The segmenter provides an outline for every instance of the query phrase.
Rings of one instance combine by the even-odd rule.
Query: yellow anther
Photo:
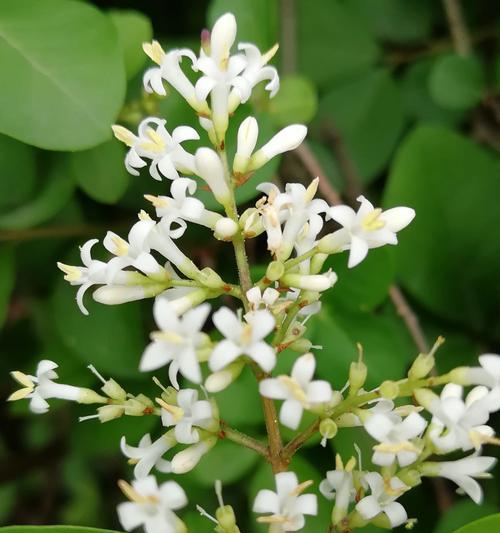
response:
[[[138,214],[139,221],[140,220],[151,220],[151,218],[149,214],[144,210],[141,210]]]
[[[150,59],[159,65],[161,65],[164,57],[165,53],[159,42],[154,40],[150,43],[142,43],[143,50]]]
[[[139,144],[139,148],[140,148],[146,151],[157,153],[161,153],[165,150],[166,146],[166,142],[164,138],[151,128],[147,128],[146,134],[150,141],[144,141]]]
[[[319,182],[319,178],[317,177],[313,180],[312,180],[308,187],[307,186],[305,198],[307,202],[307,203],[311,202],[314,197],[316,194],[318,188]]]
[[[131,131],[124,127],[120,125],[113,125],[112,128],[114,134],[116,138],[130,147],[133,146],[136,139],[135,135]]]
[[[261,65],[264,65],[268,63],[275,55],[279,48],[279,44],[277,43],[262,55],[261,61]]]
[[[119,256],[124,256],[128,254],[129,249],[129,245],[125,240],[120,237],[116,235],[112,235],[111,239],[115,247],[114,255]]]
[[[381,443],[374,446],[373,447],[374,450],[382,453],[391,453],[396,454],[402,452],[408,452],[419,453],[420,450],[413,444],[408,441],[403,441],[399,443]]]
[[[344,468],[341,456],[338,454],[336,454],[335,459],[335,469],[343,472]]]
[[[151,333],[151,339],[155,341],[165,341],[174,344],[183,344],[185,340],[183,336],[175,332],[171,331],[156,331]]]
[[[281,375],[276,378],[291,392],[291,393],[295,399],[301,403],[305,408],[310,407],[307,400],[307,396],[302,388],[298,382],[294,379],[289,376],[285,375]]]
[[[271,515],[269,516],[262,516],[257,518],[257,522],[261,523],[276,524],[284,524],[286,523],[288,519],[284,516],[280,515]]]
[[[164,409],[171,414],[174,420],[174,422],[177,422],[181,420],[184,416],[184,410],[181,408],[177,406],[171,405],[166,402],[162,399],[160,398],[156,398],[155,401]]]
[[[167,207],[169,202],[168,201],[165,197],[161,197],[147,194],[143,197],[148,201],[156,208],[163,208]]]
[[[313,482],[312,480],[307,480],[309,481],[305,481],[297,486],[290,494],[292,496],[298,496],[314,483]]]
[[[348,472],[352,472],[354,469],[356,465],[356,459],[355,457],[351,457],[345,466],[345,471]]]
[[[144,496],[138,493],[130,484],[123,480],[119,480],[118,485],[120,489],[123,493],[130,501],[141,504],[147,503],[151,503],[155,504],[160,502],[157,497],[153,495]]]
[[[475,449],[478,450],[483,444],[487,444],[500,445],[500,439],[480,432],[472,429],[469,433],[469,437]]]
[[[385,222],[379,218],[382,213],[382,208],[376,208],[365,216],[361,223],[362,227],[365,231],[374,231],[380,229],[385,226]]]
[[[82,276],[81,269],[75,266],[67,265],[58,261],[57,263],[58,268],[65,273],[64,279],[69,282],[75,282],[80,280]]]

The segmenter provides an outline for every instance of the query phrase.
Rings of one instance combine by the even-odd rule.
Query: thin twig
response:
[[[295,0],[281,0],[280,5],[281,35],[282,51],[281,50],[282,66],[281,71],[285,74],[289,74],[296,71],[296,27],[295,4]]]
[[[471,40],[464,16],[461,9],[460,0],[443,0],[443,4],[445,9],[449,27],[453,42],[454,49],[458,55],[467,56],[471,54]]]
[[[232,428],[225,422],[221,420],[221,432],[220,436],[223,438],[226,438],[234,442],[242,445],[246,447],[255,451],[267,459],[269,459],[268,455],[268,451],[265,445],[253,438],[237,430]]]

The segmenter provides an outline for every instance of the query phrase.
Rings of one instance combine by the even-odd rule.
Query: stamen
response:
[[[118,125],[113,125],[112,130],[116,138],[127,145],[127,146],[132,147],[134,143],[136,138],[134,134],[126,128],[122,126]]]
[[[86,367],[104,384],[108,383],[107,382],[104,378],[91,363]]]
[[[261,65],[263,66],[269,62],[274,56],[278,50],[279,48],[279,43],[277,43],[262,55],[261,61]]]
[[[361,223],[362,228],[366,231],[374,231],[380,229],[385,226],[385,221],[379,219],[382,212],[382,208],[376,208],[365,216]]]
[[[29,388],[33,388],[35,387],[35,383],[31,380],[29,376],[20,371],[12,371],[10,374],[12,377],[14,379],[19,383],[25,387]]]
[[[129,245],[125,240],[120,237],[116,235],[113,235],[111,239],[113,243],[115,246],[115,255],[120,256],[126,256],[129,250]]]
[[[204,509],[199,505],[196,505],[196,509],[197,509],[201,516],[203,516],[207,518],[213,522],[218,525],[219,523],[216,518],[215,518],[211,515]]]
[[[292,496],[297,496],[301,494],[303,492],[314,483],[313,482],[312,480],[308,480],[298,485],[297,486],[290,494]]]
[[[99,418],[99,414],[94,414],[96,415],[91,415],[83,416],[78,418],[78,421],[81,422],[93,419]]]
[[[220,480],[216,480],[215,483],[215,492],[218,500],[219,506],[220,508],[224,507],[224,504],[222,494],[222,483]]]
[[[139,220],[151,220],[151,218],[149,214],[146,211],[142,210],[138,213],[138,216]]]
[[[400,452],[405,451],[419,453],[420,450],[415,445],[408,441],[404,441],[399,443],[381,443],[374,446],[373,447],[374,450],[384,453],[392,453],[396,454]]]
[[[343,463],[340,454],[337,453],[335,457],[335,469],[338,470],[343,471],[344,469]]]
[[[143,50],[150,59],[159,65],[161,65],[164,57],[165,53],[158,41],[154,40],[150,43],[142,43]]]
[[[177,422],[183,418],[184,416],[184,410],[181,408],[177,406],[170,405],[160,398],[155,398],[155,400],[159,405],[173,416],[175,422]]]
[[[271,515],[269,516],[262,516],[257,518],[257,522],[263,523],[274,524],[283,524],[287,522],[287,518],[285,516],[279,515]]]
[[[58,261],[57,263],[58,268],[65,273],[64,279],[69,282],[76,282],[80,280],[82,276],[81,268],[75,266],[67,265]]]
[[[159,380],[155,375],[154,377],[153,375],[152,380],[163,392],[168,393],[168,391]]]
[[[152,203],[153,206],[157,208],[164,208],[168,206],[168,201],[163,197],[154,196],[154,195],[145,194],[144,197],[147,200]]]

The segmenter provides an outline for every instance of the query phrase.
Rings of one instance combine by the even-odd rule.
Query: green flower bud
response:
[[[319,431],[323,438],[328,439],[332,439],[337,434],[338,428],[335,422],[330,418],[325,418],[320,422]]]
[[[126,400],[127,394],[125,390],[113,379],[108,379],[104,385],[101,389],[109,398],[122,402]]]
[[[79,395],[76,402],[83,404],[92,404],[97,403],[101,404],[107,402],[107,399],[94,391],[90,389],[86,388],[80,388]]]
[[[221,289],[225,285],[222,279],[212,268],[206,267],[200,271],[196,277],[197,281],[198,281],[205,286],[212,289]]]
[[[266,272],[266,278],[272,282],[276,281],[282,277],[285,271],[284,264],[280,261],[273,261],[269,263]]]
[[[358,390],[362,388],[366,380],[367,376],[367,368],[365,364],[362,359],[362,347],[358,343],[359,357],[358,361],[352,362],[350,366],[349,375],[349,394],[352,395],[356,394]]]
[[[120,405],[105,405],[97,409],[98,414],[98,418],[101,423],[104,423],[120,417],[125,413],[125,408]]]
[[[419,485],[421,482],[421,474],[417,469],[412,469],[405,471],[404,469],[397,473],[399,478],[408,486],[413,487]]]
[[[218,520],[221,533],[241,533],[236,523],[235,513],[233,509],[230,505],[226,505],[217,509],[215,515],[217,520]]]
[[[391,400],[397,397],[399,393],[399,385],[395,382],[390,380],[386,380],[380,385],[379,390],[381,397],[387,399]]]
[[[298,353],[303,354],[311,351],[312,343],[309,339],[304,338],[300,338],[295,341],[294,341],[287,347]]]

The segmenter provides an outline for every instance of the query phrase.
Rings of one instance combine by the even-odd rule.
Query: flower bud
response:
[[[197,149],[195,156],[195,163],[198,175],[207,183],[217,201],[222,205],[226,205],[230,202],[231,194],[225,178],[224,168],[221,160],[219,156],[214,150],[205,147]]]
[[[362,359],[362,350],[360,345],[357,346],[360,352],[359,360],[351,363],[349,373],[349,394],[352,395],[356,394],[359,389],[363,387],[367,377],[367,368],[365,364]]]
[[[198,463],[203,455],[209,451],[217,442],[218,438],[215,436],[209,436],[203,440],[181,451],[174,456],[171,463],[172,472],[176,474],[180,474],[188,472],[194,468]]]
[[[303,125],[295,124],[284,128],[274,136],[261,148],[252,156],[248,169],[249,170],[255,170],[261,167],[271,159],[277,155],[297,148],[303,141],[307,133],[307,127]]]
[[[450,372],[450,382],[460,385],[470,385],[471,383],[469,378],[470,368],[468,367],[457,367]]]
[[[106,403],[107,399],[90,389],[86,388],[80,388],[74,387],[80,390],[76,399],[77,402],[83,404]]]
[[[93,299],[101,304],[110,305],[115,305],[143,299],[153,297],[163,292],[166,288],[166,283],[154,284],[132,286],[118,285],[104,285],[95,290],[93,294]]]
[[[240,360],[237,360],[221,370],[213,373],[205,380],[205,389],[210,393],[216,393],[221,391],[228,387],[233,381],[239,377],[244,367],[244,362]]]
[[[405,471],[404,469],[398,472],[398,477],[408,486],[413,487],[419,485],[421,482],[421,474],[418,470],[412,469]]]
[[[98,418],[101,423],[104,423],[120,417],[125,413],[125,408],[120,405],[105,405],[97,409],[98,414]]]
[[[266,270],[266,275],[265,273],[266,278],[272,282],[276,281],[282,277],[285,271],[284,264],[280,261],[273,261],[269,263],[269,264]]]
[[[325,291],[333,286],[337,280],[337,276],[334,272],[330,271],[320,275],[311,275],[292,273],[288,273],[281,277],[280,280],[284,285],[291,287],[318,292]]]
[[[235,514],[233,508],[229,505],[225,505],[222,507],[217,508],[215,515],[217,520],[219,524],[221,533],[239,533],[240,531],[236,523]]]
[[[257,120],[253,117],[247,117],[241,124],[238,130],[237,143],[237,149],[233,163],[233,171],[236,176],[245,174],[247,171],[252,153],[254,151],[258,136],[259,130]]]
[[[105,383],[101,390],[110,398],[114,400],[120,401],[122,402],[126,400],[127,394],[125,390],[113,379],[108,379]]]
[[[224,282],[220,276],[210,267],[206,267],[201,270],[197,276],[197,280],[202,284],[209,288],[214,289],[220,289],[224,286]]]
[[[311,351],[312,346],[312,342],[308,339],[304,338],[299,338],[291,343],[288,347],[289,348],[294,351],[303,354]]]
[[[399,385],[395,382],[390,380],[386,380],[381,384],[379,388],[380,396],[383,398],[391,400],[397,397],[399,393]]]
[[[328,255],[323,253],[316,253],[315,255],[311,257],[310,262],[309,273],[312,274],[318,274],[323,268],[325,262],[328,258]]]
[[[420,379],[426,377],[435,365],[435,357],[431,354],[420,353],[415,360],[410,368],[408,372],[408,378],[411,380],[415,380]]]
[[[242,214],[239,219],[239,225],[242,230],[243,234],[245,238],[251,238],[255,237],[263,232],[264,228],[259,212],[256,208],[247,208]]]
[[[338,428],[335,422],[330,418],[326,418],[321,421],[319,428],[319,431],[323,438],[328,439],[332,439],[337,434]]]
[[[422,389],[416,389],[413,394],[417,402],[425,408],[428,409],[432,403],[440,399],[437,395],[428,389]]]
[[[219,240],[226,241],[230,241],[234,235],[238,232],[239,228],[238,224],[232,219],[227,217],[223,217],[218,220],[215,225],[215,229],[214,233],[215,237]]]

